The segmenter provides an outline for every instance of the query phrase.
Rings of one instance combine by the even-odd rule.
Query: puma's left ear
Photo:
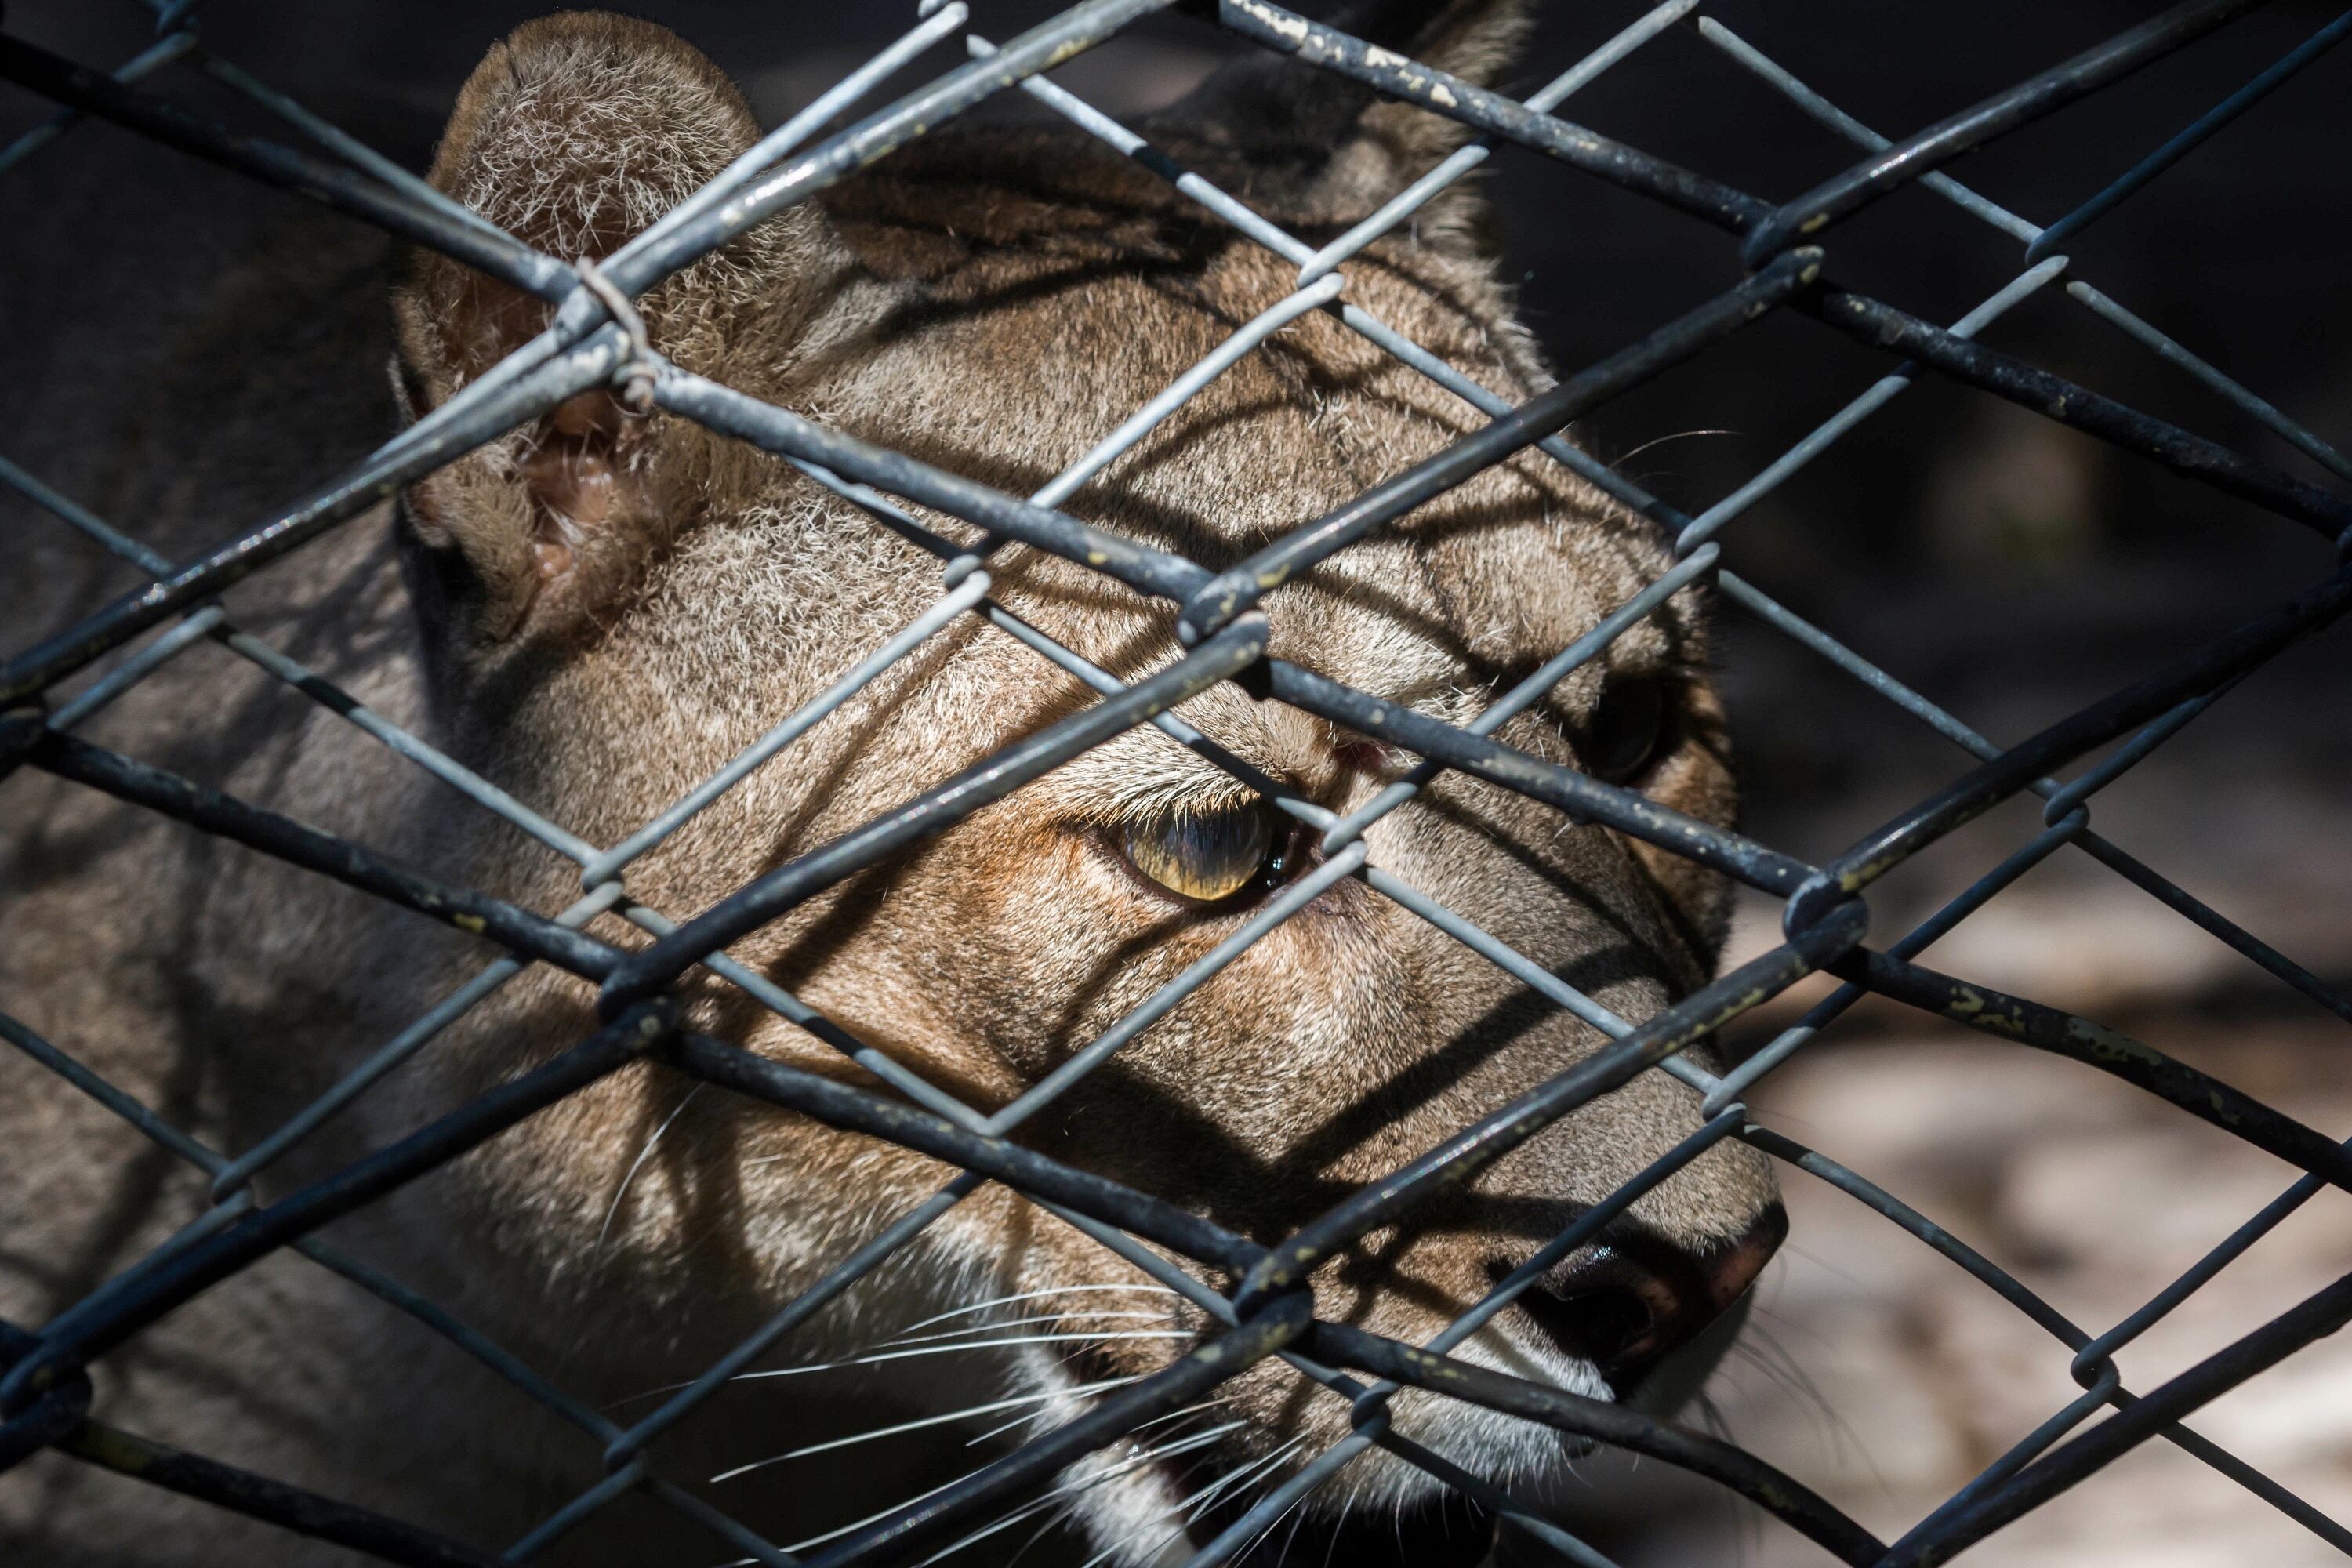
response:
[[[518,643],[580,633],[611,618],[653,557],[727,491],[751,458],[685,420],[628,414],[610,391],[577,395],[534,423],[414,485],[405,498],[406,532],[428,647],[475,657]],[[709,180],[756,141],[760,129],[738,90],[710,60],[662,27],[610,14],[564,13],[527,24],[492,47],[461,90],[431,169],[433,184],[531,246],[562,259],[604,258]],[[800,324],[824,220],[798,206],[682,270],[637,301],[655,350],[683,368],[756,390],[787,356]],[[414,415],[438,405],[544,328],[551,308],[429,251],[397,293],[400,397]]]
[[[1276,196],[1300,221],[1346,222],[1368,213],[1470,139],[1471,132],[1458,121],[1401,101],[1384,100],[1360,82],[1270,48],[1262,48],[1218,70],[1192,93],[1156,119],[1159,128],[1247,162],[1253,192]],[[1488,86],[1517,58],[1530,28],[1529,0],[1362,0],[1325,18],[1331,28],[1477,86]]]

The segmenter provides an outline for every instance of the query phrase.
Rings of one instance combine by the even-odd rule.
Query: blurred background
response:
[[[1995,399],[1925,378],[1725,531],[1726,563],[1997,742],[2013,742],[2318,579],[2331,553],[2312,533]],[[2097,1333],[2123,1317],[2293,1181],[2290,1169],[2101,1075],[1889,1006],[1864,1005],[1759,1088],[1759,1118],[1881,1182]],[[1891,1540],[2075,1393],[2063,1348],[1958,1270],[1842,1195],[1791,1172],[1792,1240],[1762,1285],[1756,1331],[1710,1389],[1728,1430]],[[2083,278],[2330,440],[2352,442],[2352,295],[2341,250],[2352,230],[2352,48],[2319,61],[2066,247]],[[2323,976],[2350,985],[2352,631],[2336,628],[2265,668],[2095,804],[2097,830]],[[2082,854],[2063,850],[1927,953],[1930,964],[2117,1026],[2331,1132],[2352,1132],[2352,1063],[2342,1024]],[[79,323],[170,310],[171,291],[268,269],[236,180],[92,125],[6,179],[1,319],[16,373],[0,388],[0,426],[111,390],[77,353]],[[1727,609],[1716,650],[1736,723],[1748,831],[1797,855],[1824,857],[1967,768],[1964,753],[1781,635]],[[2155,5],[1725,0],[1711,16],[1868,125],[1902,135],[2155,14]],[[1525,316],[1563,374],[1611,353],[1738,278],[1733,243],[1711,229],[1535,155],[1505,147],[1483,170]],[[1692,513],[1727,493],[1886,372],[1886,361],[1801,318],[1778,315],[1599,414],[1580,438],[1631,477]],[[206,46],[417,167],[457,87],[489,42],[544,3],[316,5],[291,0],[216,0],[203,11]],[[2050,223],[2334,16],[2332,7],[2281,2],[1949,169],[2027,219]],[[1561,114],[1768,197],[1793,196],[1856,153],[1684,25],[1582,89]],[[2289,1563],[2336,1561],[2323,1544],[2198,1462],[2156,1443],[1978,1549],[1987,1563]],[[791,113],[908,25],[912,8],[639,0],[733,71],[766,122]],[[1952,321],[2023,269],[2020,246],[1924,190],[1909,188],[1834,232],[1835,275],[1926,318]],[[2322,1341],[2191,1423],[2340,1520],[2352,1521],[2352,1345]],[[1623,1563],[1817,1562],[1814,1548],[1657,1467],[1593,1460],[1558,1503]],[[2352,1201],[2326,1194],[2121,1357],[2127,1385],[2149,1389],[2352,1267]],[[2324,471],[2052,287],[1990,330],[1989,342],[2316,480]],[[1069,64],[1055,79],[1117,115],[1170,101],[1234,47],[1209,26],[1168,16]],[[2039,830],[2039,802],[2005,807],[1924,856],[1874,893],[1874,940],[1890,941]],[[143,236],[142,277],[92,260],[93,216],[153,181],[217,183],[221,229]],[[152,19],[128,2],[18,0],[10,31],[107,67],[142,47]],[[1511,89],[1530,91],[1643,14],[1637,0],[1548,5]],[[209,344],[208,391],[225,401],[267,395],[252,345]],[[1056,7],[974,0],[974,30],[1003,39]],[[1732,1049],[1759,1046],[1821,994],[1810,990],[1740,1024]],[[1777,909],[1744,909],[1732,960],[1777,940]],[[0,139],[37,121],[39,106],[0,91]],[[62,451],[39,455],[55,483],[105,487]],[[184,74],[171,90],[226,113],[235,100]],[[5,500],[0,539],[51,528]],[[313,474],[341,460],[340,437],[322,441]]]

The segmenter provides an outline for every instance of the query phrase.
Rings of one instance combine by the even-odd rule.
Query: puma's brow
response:
[[[1204,766],[1198,771],[1171,772],[1163,775],[1072,779],[1075,787],[1065,792],[1064,806],[1071,818],[1097,826],[1129,826],[1181,815],[1210,815],[1253,805],[1264,798],[1258,792],[1233,775]]]

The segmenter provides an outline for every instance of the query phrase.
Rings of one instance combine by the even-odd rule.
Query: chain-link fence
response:
[[[533,249],[230,63],[205,52],[188,0],[155,0],[157,42],[109,75],[0,35],[0,76],[63,107],[58,119],[0,153],[0,172],[56,145],[80,116],[123,127],[391,232],[553,307],[552,324],[352,469],[200,557],[175,563],[42,480],[33,454],[0,461],[0,481],[153,580],[53,637],[16,653],[0,671],[0,755],[471,932],[500,956],[296,1116],[232,1156],[204,1145],[28,1026],[0,1017],[15,1047],[210,1177],[212,1205],[39,1329],[7,1325],[0,1468],[46,1448],[385,1560],[425,1564],[525,1561],[640,1492],[677,1509],[719,1549],[770,1563],[898,1561],[951,1545],[1090,1453],[1185,1408],[1265,1358],[1280,1358],[1350,1411],[1351,1434],[1323,1452],[1298,1456],[1188,1559],[1231,1562],[1376,1445],[1577,1563],[1606,1561],[1501,1479],[1473,1473],[1391,1426],[1402,1390],[1425,1390],[1689,1469],[1750,1502],[1848,1563],[1919,1564],[1948,1559],[2108,1465],[2160,1439],[2205,1463],[2329,1544],[2352,1552],[2352,1531],[2181,1423],[2352,1316],[2352,1276],[2273,1319],[2158,1387],[2126,1388],[2116,1356],[2326,1186],[2352,1186],[2352,1156],[2323,1132],[2148,1046],[2072,1014],[1925,968],[1913,958],[2042,862],[2086,855],[2336,1016],[2352,1000],[2091,828],[2091,800],[2288,645],[2352,605],[2352,574],[2332,564],[2305,592],[2029,739],[1999,745],[1726,567],[1717,535],[1923,376],[1942,376],[2029,409],[2315,531],[2341,549],[2352,507],[2341,491],[2291,474],[1974,340],[2012,308],[2046,291],[2126,334],[2290,443],[2335,481],[2352,480],[2352,461],[2068,268],[2068,243],[2351,31],[2336,19],[2048,226],[1998,206],[1941,170],[1962,154],[2197,43],[2253,6],[2195,0],[1897,141],[1864,126],[1687,0],[1669,0],[1519,101],[1259,0],[1184,7],[1201,23],[1462,124],[1476,133],[1368,217],[1322,244],[1307,241],[1043,74],[1172,0],[1090,0],[1001,46],[974,36],[964,4],[929,4],[900,38],[721,174],[593,266]],[[412,483],[583,393],[614,387],[639,413],[659,410],[773,455],[940,563],[937,603],[640,830],[609,846],[588,841],[234,623],[215,601]],[[1296,272],[1293,288],[1028,498],[879,447],[665,361],[633,301],[751,230],[1000,94],[1024,91]],[[1893,1542],[1880,1540],[1762,1456],[1631,1406],[1500,1371],[1449,1353],[1715,1144],[1737,1140],[1880,1214],[2052,1335],[2083,1391]],[[426,1296],[315,1233],[633,1063],[909,1149],[960,1168],[693,1380],[626,1424],[583,1402]],[[1310,868],[1266,897],[1202,958],[991,1112],[807,1005],[726,949],[1105,742],[1150,725],[1268,800],[1314,839]],[[1015,1142],[1011,1135],[1256,943],[1337,884],[1353,880],[1497,966],[1612,1041],[1285,1237],[1249,1236]],[[1087,1400],[986,1466],[807,1550],[786,1550],[657,1469],[663,1436],[973,1194],[994,1183],[1024,1195],[1189,1302],[1213,1325],[1160,1368]],[[2128,1318],[2096,1330],[2074,1322],[2015,1278],[1864,1176],[1748,1117],[1749,1089],[1870,994],[2110,1073],[2306,1173]],[[148,1439],[89,1417],[109,1354],[201,1291],[289,1247],[438,1333],[579,1432],[577,1498],[513,1543],[473,1544]],[[1496,732],[1691,584],[1707,584],[1978,759],[1934,795],[1818,865],[1501,742]],[[1663,528],[1672,564],[1489,704],[1474,723],[1448,724],[1269,653],[1263,603],[1277,588],[1472,478],[1532,449]],[[1564,165],[1563,184],[1597,178],[1720,231],[1747,275],[1717,296],[1517,407],[1349,299],[1349,264],[1511,143]],[[1366,831],[1451,769],[1745,884],[1784,904],[1782,942],[1653,1015],[1631,1021],[1371,860]],[[1480,412],[1490,423],[1219,570],[1063,509],[1218,376],[1308,313],[1321,313]],[[335,714],[580,869],[579,900],[552,915],[440,879],[75,734],[77,728],[193,646],[210,640]],[[630,866],[944,629],[977,618],[1101,696],[1096,703],[677,920],[635,900]],[[1665,1072],[1698,1101],[1696,1130],[1495,1283],[1491,1292],[1425,1345],[1318,1318],[1308,1281],[1376,1232],[1411,1232],[1433,1203],[1540,1131],[1645,1074]],[[1876,349],[1885,375],[1758,474],[1700,514],[1688,516],[1570,444],[1570,422],[1775,312]],[[1768,201],[1564,120],[1556,110],[1676,28],[1692,33],[1860,151],[1852,163],[1785,203]],[[550,965],[599,986],[604,1026],[408,1135],[265,1204],[253,1184],[510,977]],[[1839,226],[1890,193],[1916,184],[2021,247],[2021,270],[1947,328],[1840,284]],[[1236,757],[1173,710],[1223,681],[1420,761],[1342,815]],[[1180,654],[1129,685],[1045,634],[992,596],[990,557],[1015,542],[1099,575],[1104,590],[1173,605]],[[1872,885],[1929,845],[2021,792],[2041,797],[2042,829],[1916,929],[1866,944]],[[838,1048],[879,1090],[782,1063],[681,1025],[671,992],[700,971]],[[1738,1016],[1825,971],[1843,984],[1763,1048],[1718,1075],[1683,1053]],[[284,121],[288,142],[228,132],[140,85],[198,69]],[[909,62],[959,37],[969,60],[845,128],[829,129]],[[586,934],[600,916],[622,916],[650,935],[625,948]],[[10,1204],[39,1203],[40,1171],[12,1172]],[[943,514],[983,531],[951,539],[917,514]]]

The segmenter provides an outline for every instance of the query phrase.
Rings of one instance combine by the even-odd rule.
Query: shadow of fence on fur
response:
[[[0,1036],[212,1179],[212,1205],[135,1266],[36,1331],[0,1324],[0,1469],[45,1447],[393,1562],[421,1565],[526,1561],[625,1491],[648,1492],[707,1528],[747,1560],[773,1564],[881,1563],[951,1541],[987,1507],[1187,1403],[1255,1362],[1278,1356],[1350,1405],[1353,1433],[1249,1506],[1190,1561],[1225,1562],[1373,1446],[1402,1458],[1580,1563],[1607,1559],[1495,1481],[1467,1472],[1390,1427],[1387,1402],[1404,1387],[1433,1390],[1700,1473],[1853,1564],[1938,1563],[2095,1473],[2135,1445],[2160,1438],[2198,1458],[2339,1550],[2352,1532],[2182,1424],[2201,1405],[2352,1318],[2349,1276],[2144,1394],[2126,1390],[2116,1355],[2325,1185],[2352,1189],[2352,1152],[2285,1114],[2098,1024],[1916,964],[1913,957],[2048,857],[2087,854],[2336,1016],[2352,1001],[2091,829],[2091,799],[2279,650],[2352,606],[2352,573],[2336,562],[2352,539],[2352,462],[2275,408],[2068,270],[2063,244],[2352,30],[2337,20],[2048,226],[2008,212],[1938,171],[1954,158],[2192,43],[2250,8],[2250,0],[2194,0],[1899,142],[1850,117],[1686,0],[1668,0],[1522,102],[1469,85],[1258,0],[1221,0],[1213,24],[1479,134],[1359,226],[1318,248],[1282,230],[1040,74],[1171,0],[1090,0],[999,47],[965,33],[966,6],[927,3],[912,28],[709,184],[593,268],[535,252],[198,44],[187,0],[151,0],[158,43],[108,76],[0,35],[0,76],[63,107],[58,119],[0,153],[1,170],[52,143],[79,116],[103,119],[428,246],[556,307],[552,325],[352,470],[199,560],[167,561],[5,458],[0,481],[136,566],[152,583],[0,666],[0,768],[37,768],[463,928],[500,952],[472,979],[253,1148],[233,1156],[202,1146],[13,1018]],[[761,741],[620,845],[585,842],[232,624],[215,600],[228,587],[454,458],[586,389],[607,386],[765,449],[934,556],[941,564],[937,604]],[[631,300],[763,219],[885,157],[927,129],[1014,89],[1125,154],[1297,270],[1297,286],[1032,497],[1007,495],[685,373],[652,352]],[[1740,1140],[1849,1194],[1971,1275],[2051,1333],[2084,1391],[1891,1544],[1760,1458],[1666,1421],[1454,1359],[1450,1352],[1643,1194],[1717,1142]],[[1724,567],[1716,536],[1776,487],[1928,373],[2021,405],[2314,531],[2336,546],[2330,572],[2261,617],[2015,745],[1999,745]],[[587,1406],[434,1303],[314,1234],[327,1225],[631,1061],[650,1057],[693,1079],[932,1155],[961,1173],[837,1265],[694,1382],[626,1426]],[[1131,1014],[993,1114],[984,1115],[856,1038],[722,951],[738,937],[1107,739],[1144,723],[1191,747],[1320,835],[1324,859]],[[1356,878],[1594,1026],[1613,1043],[1270,1247],[1008,1141],[1008,1135],[1262,936],[1344,878]],[[780,1548],[656,1472],[660,1436],[930,1224],[988,1182],[1035,1201],[1181,1295],[1219,1326],[1166,1368],[934,1493],[799,1553]],[[2092,1333],[1872,1181],[1749,1118],[1742,1096],[1864,995],[1875,994],[2120,1077],[2307,1173],[2142,1309]],[[579,1429],[584,1474],[599,1476],[572,1502],[501,1551],[459,1542],[89,1420],[90,1369],[185,1300],[276,1248],[289,1247],[410,1315]],[[1977,759],[1941,791],[1817,865],[1492,739],[1498,728],[1685,585],[1702,581],[1891,701]],[[1676,542],[1671,568],[1488,708],[1454,728],[1269,657],[1258,601],[1276,585],[1520,450],[1535,447],[1663,526]],[[1345,267],[1506,142],[1643,195],[1722,231],[1747,276],[1722,294],[1517,408],[1345,298]],[[1468,402],[1492,422],[1223,572],[1099,530],[1059,504],[1234,362],[1307,311],[1321,311]],[[1364,831],[1454,768],[1727,873],[1784,902],[1784,942],[1637,1026],[1370,862]],[[963,616],[977,616],[1099,692],[1098,702],[679,921],[631,898],[627,867],[876,677]],[[200,640],[223,644],[581,867],[582,898],[551,917],[392,863],[366,849],[75,737],[83,721]],[[1313,1316],[1305,1282],[1382,1227],[1410,1226],[1427,1200],[1559,1118],[1653,1068],[1699,1096],[1706,1120],[1689,1138],[1554,1239],[1431,1343],[1411,1346]],[[1700,515],[1685,515],[1561,438],[1570,421],[1771,312],[1795,312],[1884,353],[1885,374],[1824,425]],[[1560,119],[1554,111],[1661,35],[1685,27],[1859,150],[1852,165],[1776,205]],[[407,1138],[263,1205],[254,1178],[528,963],[549,963],[598,984],[604,1027],[535,1069],[448,1112]],[[2329,481],[2314,484],[1973,341],[1985,326],[2053,285],[2297,447]],[[1909,184],[1923,186],[2023,247],[2015,279],[1948,328],[1837,283],[1833,241],[1842,220]],[[1423,760],[1365,806],[1341,816],[1217,747],[1171,710],[1217,682],[1237,681]],[[1173,605],[1182,655],[1127,686],[1023,621],[991,597],[988,557],[1016,540]],[[1879,878],[1963,823],[2022,792],[2042,799],[2042,830],[1915,931],[1866,946],[1865,895]],[[837,1047],[894,1093],[871,1093],[680,1028],[669,988],[698,966]],[[1745,1063],[1723,1076],[1678,1052],[1816,971],[1845,983]],[[213,77],[281,118],[308,147],[235,134],[134,85],[167,66]],[[843,131],[824,131],[918,57],[961,34],[971,58]],[[920,523],[902,500],[981,525],[984,542],[966,548]],[[583,933],[609,910],[655,939],[624,951]],[[70,700],[49,694],[111,654],[123,655]],[[1224,1291],[1162,1256],[1183,1257],[1233,1281]]]

